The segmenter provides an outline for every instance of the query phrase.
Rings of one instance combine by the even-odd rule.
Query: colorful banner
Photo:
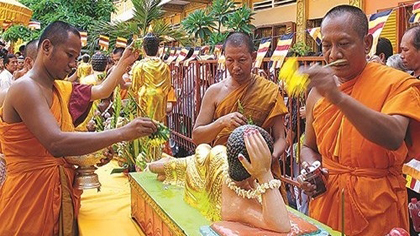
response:
[[[392,12],[392,8],[391,10],[388,10],[381,12],[373,14],[369,17],[369,32],[367,32],[373,36],[373,44],[371,49],[369,55],[371,58],[376,52],[376,48],[379,38],[379,37],[388,18]]]
[[[206,45],[207,46],[202,46],[201,48],[201,52],[206,55],[207,54],[208,54],[210,50],[210,46]]]
[[[108,36],[100,35],[99,38],[99,46],[101,50],[106,51],[108,50],[109,46],[109,38]]]
[[[288,33],[290,34],[282,35],[278,40],[277,45],[275,50],[270,60],[272,63],[272,65],[270,69],[271,72],[274,72],[275,68],[279,68],[281,67],[288,52],[291,47],[291,46],[293,39],[294,33]]]
[[[115,47],[119,47],[126,48],[127,46],[127,39],[122,37],[117,37]]]
[[[87,44],[87,32],[79,32],[81,37],[81,41],[82,47],[86,46]]]
[[[259,46],[257,53],[255,64],[254,68],[260,68],[262,64],[262,62],[265,56],[269,50],[271,43],[271,38],[262,38],[260,43]]]
[[[220,45],[215,45],[215,48],[213,54],[215,57],[215,59],[217,59],[221,57],[223,48],[223,45],[219,44]]]
[[[179,66],[180,62],[184,61],[186,58],[189,52],[190,48],[189,47],[187,48],[182,48],[180,51],[178,56],[176,60],[175,66]]]
[[[184,61],[184,65],[185,65],[189,66],[187,65],[193,60],[197,59],[199,54],[201,50],[201,47],[196,47],[195,46],[194,51],[191,57]]]
[[[321,45],[322,39],[321,30],[320,32],[320,27],[315,27],[317,28],[313,28],[307,29],[308,34],[312,37],[317,44],[317,45]]]
[[[31,30],[37,30],[41,29],[41,23],[37,21],[30,21],[28,25],[28,28]]]
[[[413,3],[413,8],[412,13],[414,14],[410,17],[409,22],[410,23],[414,23],[419,22],[420,14],[419,15],[420,11],[420,1]]]
[[[174,47],[173,46],[170,50],[170,54],[168,58],[165,62],[168,64],[170,64],[176,59],[178,55],[176,53],[177,49]]]

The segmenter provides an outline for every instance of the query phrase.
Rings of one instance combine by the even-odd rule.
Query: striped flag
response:
[[[321,30],[320,32],[320,27],[315,27],[317,28],[313,28],[307,29],[308,34],[312,37],[317,44],[317,45],[321,45],[322,39]]]
[[[87,32],[79,32],[81,37],[81,41],[82,47],[86,46],[87,44]]]
[[[373,44],[371,49],[369,55],[371,58],[376,52],[376,48],[378,41],[380,35],[388,18],[392,12],[392,8],[388,10],[373,14],[369,17],[369,32],[367,32],[373,36]]]
[[[177,48],[173,47],[170,49],[170,53],[168,59],[166,61],[167,64],[171,64],[177,57],[178,55],[176,54]]]
[[[281,67],[288,52],[291,47],[291,46],[293,39],[294,33],[290,33],[288,34],[282,35],[278,40],[276,49],[275,50],[270,60],[271,62],[272,60],[272,65],[270,69],[271,72],[274,72],[275,68],[279,68]]]
[[[407,182],[406,187],[409,188],[418,193],[420,193],[420,161],[416,159],[411,159],[408,163],[404,164],[402,169],[402,173],[406,175],[406,178]]]
[[[201,50],[201,47],[196,47],[195,46],[194,51],[191,57],[186,60],[185,59],[184,65],[188,65],[191,61],[197,59],[198,56]]]
[[[122,37],[117,37],[116,41],[116,45],[114,46],[119,47],[126,48],[127,46],[127,39]]]
[[[222,56],[223,45],[215,45],[215,48],[213,53],[216,59],[220,58],[221,54]]]
[[[210,46],[206,45],[207,46],[202,46],[201,48],[201,52],[203,52],[203,54],[208,54],[210,49]]]
[[[99,45],[101,50],[106,51],[108,50],[109,44],[109,38],[108,36],[100,35],[99,38]]]
[[[177,58],[175,65],[178,66],[179,66],[179,63],[185,60],[189,52],[190,48],[182,48],[180,52],[179,51],[179,56]]]
[[[31,30],[36,30],[34,29],[38,30],[41,29],[41,23],[37,21],[30,21],[28,25],[28,28]]]
[[[260,68],[262,64],[262,62],[270,47],[271,43],[271,38],[267,38],[262,38],[258,48],[255,64],[255,66],[253,67]]]
[[[163,59],[167,53],[169,49],[169,47],[163,47],[163,50],[161,55],[160,56],[161,59]]]
[[[420,14],[419,15],[420,11],[420,1],[413,3],[413,8],[412,13],[414,14],[410,17],[409,22],[410,23],[414,23],[419,22]]]

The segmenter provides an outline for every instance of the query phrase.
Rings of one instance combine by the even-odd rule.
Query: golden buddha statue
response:
[[[85,53],[82,57],[82,61],[78,66],[76,72],[76,74],[80,81],[87,76],[92,74],[93,72],[92,65],[90,64],[89,63],[90,56],[86,54]]]
[[[184,158],[174,158],[168,157],[149,164],[149,170],[158,174],[158,178],[168,184],[175,184],[185,187],[184,200],[189,204],[197,209],[210,221],[234,221],[249,224],[255,227],[281,232],[289,232],[291,227],[284,201],[278,189],[281,184],[280,180],[274,179],[271,169],[271,153],[273,149],[273,141],[270,135],[264,130],[256,126],[246,125],[234,130],[228,140],[227,147],[219,145],[212,148],[207,144],[202,144],[198,146],[194,155]]]
[[[143,49],[146,55],[146,57],[134,65],[132,71],[132,84],[130,89],[133,93],[137,100],[139,105],[142,110],[142,115],[163,123],[165,122],[166,112],[167,96],[171,87],[171,76],[169,66],[164,63],[157,55],[159,45],[159,41],[157,37],[150,33],[143,38]]]

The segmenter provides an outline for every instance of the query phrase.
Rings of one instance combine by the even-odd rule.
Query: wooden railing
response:
[[[182,65],[176,66],[174,62],[170,66],[172,77],[172,84],[176,92],[177,98],[177,103],[172,112],[168,117],[168,124],[171,131],[171,139],[178,145],[186,150],[191,155],[194,151],[196,146],[191,138],[194,125],[201,106],[203,96],[209,86],[222,80],[228,77],[228,72],[219,68],[216,60],[208,60],[204,61],[193,61],[186,65]],[[304,105],[304,100],[298,100],[294,99],[293,102],[288,102],[288,106],[289,112],[293,111],[297,112],[296,125],[292,125],[292,117],[289,113],[286,125],[287,129],[293,129],[296,134],[296,140],[300,140],[300,136],[301,130],[305,128],[300,126],[301,122],[299,115],[299,108]],[[287,157],[283,158],[283,173],[287,173],[288,178],[283,180],[292,184],[296,184],[293,180],[293,167],[292,163],[296,158],[296,154],[291,148],[291,152]],[[263,62],[261,69],[254,69],[253,73],[257,73],[274,82],[277,83],[277,77],[279,69],[277,69],[273,72],[270,72],[270,63],[268,57]],[[313,63],[325,64],[323,57],[299,57],[298,60],[301,65],[307,66]],[[286,102],[288,99],[287,94],[283,94]],[[298,145],[297,152],[300,152],[300,146]]]

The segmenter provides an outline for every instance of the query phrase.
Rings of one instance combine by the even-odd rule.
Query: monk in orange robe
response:
[[[327,191],[310,202],[309,215],[336,230],[342,230],[344,220],[344,234],[349,235],[386,235],[393,227],[400,227],[408,230],[407,196],[405,186],[405,180],[402,175],[402,165],[410,158],[419,153],[420,143],[420,94],[419,90],[420,82],[407,74],[375,63],[366,63],[366,56],[372,44],[372,36],[368,34],[368,24],[365,14],[357,7],[345,5],[335,7],[326,14],[321,25],[323,52],[327,64],[341,59],[345,61],[326,68],[317,65],[303,71],[309,75],[312,88],[307,101],[307,117],[305,142],[301,154],[302,159],[310,164],[316,160],[322,161],[323,172],[327,177],[326,185]],[[309,196],[313,195],[316,190],[316,186],[304,181],[301,186]],[[344,203],[340,200],[344,190]]]
[[[205,94],[201,103],[201,108],[195,123],[192,135],[193,141],[197,144],[208,143],[214,145],[225,145],[230,134],[235,128],[250,122],[271,132],[274,139],[274,144],[272,168],[273,173],[277,177],[281,176],[279,159],[286,147],[284,127],[284,115],[288,111],[280,94],[278,86],[272,82],[251,73],[253,63],[256,57],[252,41],[248,36],[242,33],[233,33],[227,39],[224,46],[226,61],[226,67],[229,71],[230,77],[220,82],[209,87]],[[287,201],[285,188],[283,184],[280,190],[282,191],[283,199]]]
[[[284,136],[283,115],[288,111],[280,94],[278,86],[272,82],[251,73],[252,65],[256,57],[256,53],[247,36],[241,33],[234,33],[225,41],[225,48],[226,66],[230,74],[229,78],[213,85],[209,87],[205,94],[201,103],[201,108],[194,126],[192,137],[193,141],[197,144],[207,143],[215,145],[222,144],[226,144],[229,135],[235,128],[250,122],[267,130],[271,131],[275,141],[273,154],[273,158],[278,159],[285,149],[286,145]]]
[[[89,103],[94,100],[109,96],[117,84],[127,65],[133,64],[139,53],[133,53],[131,49],[126,52],[108,81],[104,81],[101,86],[73,85],[69,82],[62,81],[67,75],[76,65],[76,59],[81,50],[80,35],[77,29],[66,23],[58,21],[47,26],[40,38],[38,55],[33,69],[26,74],[9,88],[2,108],[0,112],[0,140],[5,157],[7,174],[6,180],[0,190],[0,235],[77,235],[77,216],[80,204],[80,191],[72,188],[75,175],[74,166],[69,164],[63,157],[83,155],[105,148],[116,142],[125,141],[148,135],[156,131],[156,126],[150,119],[140,118],[118,129],[95,133],[81,133],[73,132],[74,126],[84,119],[79,120],[89,108]]]

